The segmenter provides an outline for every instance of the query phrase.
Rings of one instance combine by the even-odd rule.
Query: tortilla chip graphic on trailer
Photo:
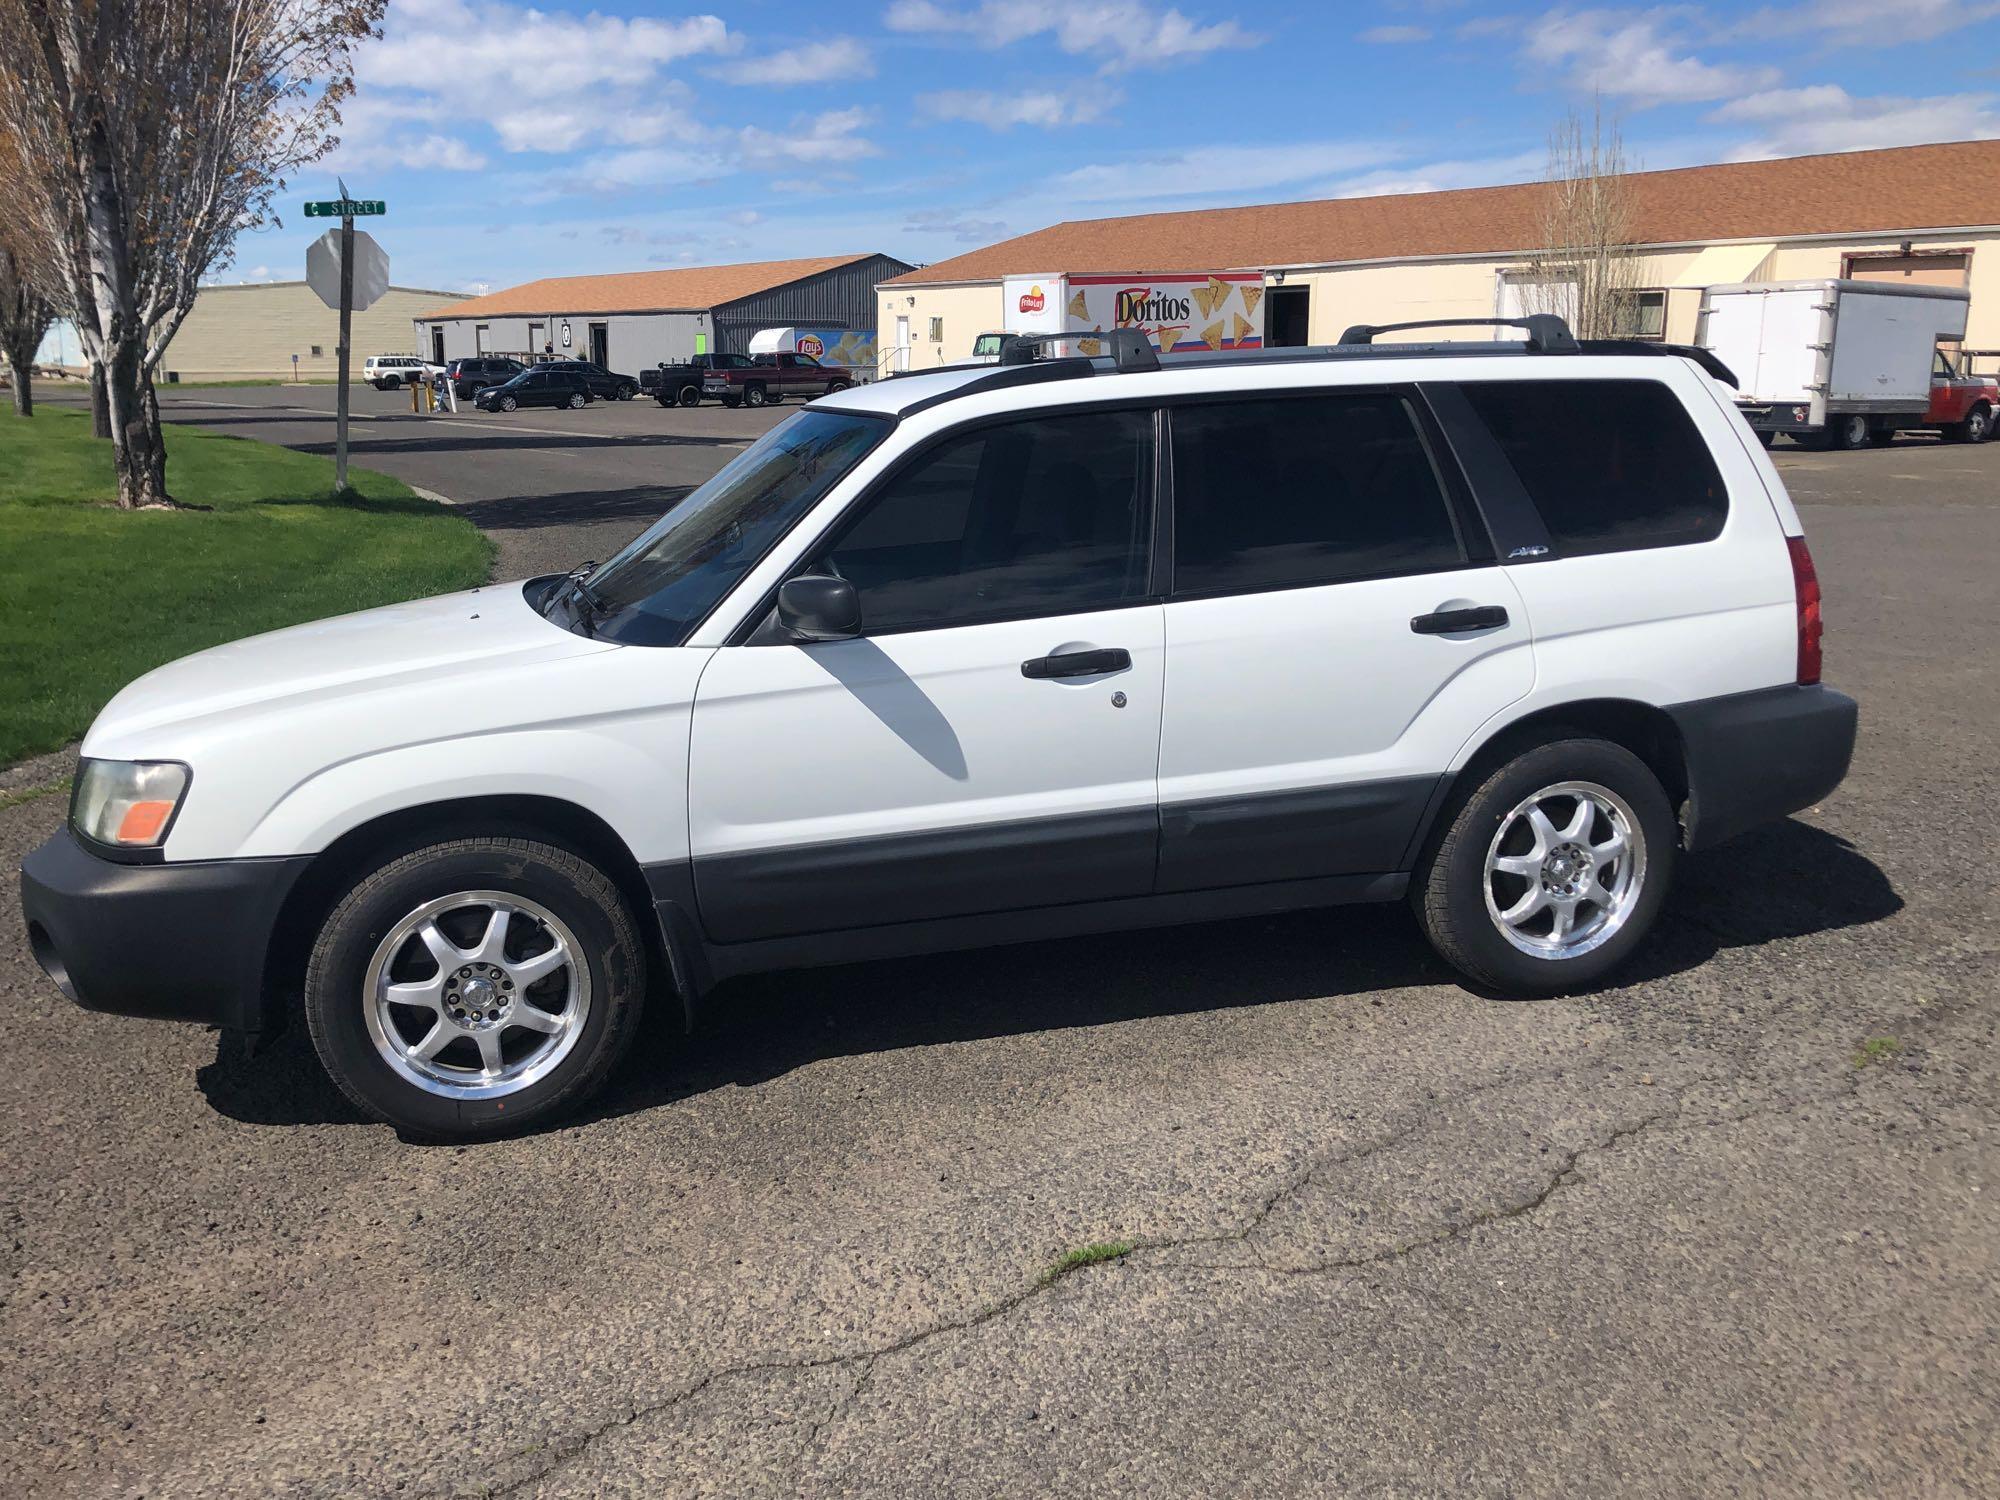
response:
[[[1224,282],[1219,278],[1211,276],[1209,284],[1211,314],[1219,313],[1229,298],[1232,289],[1231,284]]]
[[[1085,293],[1080,288],[1072,296],[1067,305],[1067,315],[1074,320],[1080,321],[1088,316],[1086,305]]]
[[[1253,284],[1245,283],[1242,289],[1245,312],[1253,315],[1264,293],[1264,287],[1260,284]]]
[[[1233,341],[1240,345],[1253,330],[1254,325],[1239,313],[1233,317]]]
[[[1219,321],[1204,329],[1201,336],[1204,342],[1212,351],[1220,350],[1224,341],[1224,325]]]

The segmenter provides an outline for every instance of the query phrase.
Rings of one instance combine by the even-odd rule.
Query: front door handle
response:
[[[1411,618],[1410,628],[1414,633],[1430,635],[1473,631],[1505,626],[1509,623],[1509,612],[1502,606],[1473,606],[1439,611]]]
[[[1031,679],[1048,679],[1092,676],[1130,669],[1132,663],[1129,652],[1122,648],[1104,648],[1051,655],[1024,661],[1021,665],[1022,676]]]

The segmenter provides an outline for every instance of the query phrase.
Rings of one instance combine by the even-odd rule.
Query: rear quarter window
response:
[[[1658,381],[1536,381],[1466,382],[1463,393],[1505,454],[1541,516],[1559,554],[1573,556],[1702,543],[1718,537],[1728,516],[1728,492],[1705,442],[1677,395]]]

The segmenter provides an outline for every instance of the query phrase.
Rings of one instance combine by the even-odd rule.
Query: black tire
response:
[[[623,401],[629,401],[635,398],[638,393],[638,387],[631,385],[625,385],[620,387],[617,393],[617,399]]]
[[[851,383],[845,380],[834,380],[827,385],[827,394],[833,394],[848,389]]]
[[[641,1021],[647,984],[646,949],[633,915],[613,882],[594,866],[566,849],[523,838],[490,837],[443,842],[397,858],[361,879],[329,914],[312,951],[305,984],[305,1011],[314,1047],[331,1078],[357,1107],[417,1140],[464,1141],[525,1129],[574,1108],[595,1091],[629,1050]],[[492,891],[524,897],[553,912],[575,934],[590,976],[590,1003],[578,1036],[560,1062],[544,1076],[499,1099],[455,1098],[424,1090],[395,1071],[370,1037],[366,977],[375,952],[397,923],[426,902],[464,891]]]
[[[518,409],[518,400],[514,396],[508,395],[500,398],[495,404],[501,410],[505,412],[512,412]]]
[[[769,398],[766,388],[760,384],[751,384],[744,390],[743,401],[749,406],[755,408],[764,406]]]
[[[1468,794],[1446,809],[1445,833],[1417,872],[1410,896],[1420,923],[1441,957],[1477,984],[1504,995],[1526,997],[1564,993],[1593,984],[1625,960],[1646,938],[1671,882],[1677,842],[1676,816],[1657,778],[1639,757],[1611,742],[1593,738],[1566,738],[1525,751],[1486,775]],[[1596,946],[1569,957],[1538,956],[1517,948],[1488,909],[1488,855],[1509,814],[1536,792],[1570,782],[1590,783],[1614,793],[1632,812],[1644,857],[1643,875],[1622,923]]]
[[[399,376],[392,376],[387,377],[379,388],[386,390],[395,390],[400,388],[403,382]]]
[[[1856,450],[1869,446],[1872,440],[1873,429],[1866,417],[1857,414],[1837,418],[1830,424],[1834,445],[1843,450]]]
[[[572,394],[567,403],[568,408],[572,410],[581,410],[585,406],[587,399],[583,393],[577,392]]]
[[[1990,435],[1992,427],[1992,411],[1982,405],[1975,407],[1965,420],[1941,429],[1945,440],[1959,443],[1974,444],[1985,442]]]
[[[699,405],[702,399],[702,394],[698,386],[691,385],[683,386],[678,395],[678,404],[684,408],[691,408]]]
[[[1885,448],[1890,446],[1894,443],[1898,429],[1886,427],[1873,429],[1869,436],[1870,445],[1877,448]]]
[[[743,403],[743,399],[741,396],[731,395],[722,398],[722,403],[729,408],[739,408]]]
[[[1776,434],[1769,430],[1758,430],[1757,435],[1759,441],[1764,448],[1769,449],[1773,446]]]

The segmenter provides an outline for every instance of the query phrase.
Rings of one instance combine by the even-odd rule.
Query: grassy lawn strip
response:
[[[103,704],[128,682],[154,667],[206,647],[287,625],[474,585],[487,576],[492,547],[472,525],[385,475],[350,469],[356,497],[334,502],[330,461],[245,439],[168,424],[169,488],[177,498],[214,507],[213,511],[122,513],[115,509],[110,445],[91,438],[88,413],[44,407],[26,421],[0,408],[0,766],[77,739]]]

